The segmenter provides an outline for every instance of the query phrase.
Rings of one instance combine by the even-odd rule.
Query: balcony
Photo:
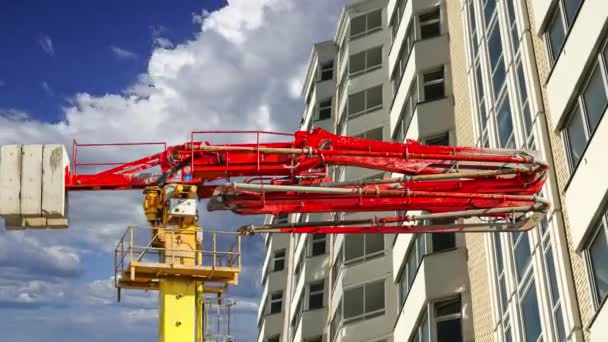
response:
[[[390,108],[390,117],[391,131],[393,131],[408,97],[410,89],[414,86],[419,86],[413,84],[420,72],[443,65],[449,65],[449,39],[447,35],[442,35],[429,39],[416,41],[406,63],[405,69],[398,84],[398,88],[392,104]],[[446,74],[446,84],[445,93],[449,95],[452,93]],[[393,66],[389,71],[391,76],[396,59],[391,65]],[[417,91],[422,95],[423,91]]]
[[[462,249],[453,250],[431,254],[424,256],[422,263],[419,267],[411,289],[408,294],[404,304],[399,313],[394,331],[394,341],[409,341],[415,330],[419,316],[421,312],[431,300],[454,295],[460,293],[464,293],[468,287],[466,251]],[[471,334],[470,329],[463,329],[465,336],[465,340],[470,340],[466,334]]]

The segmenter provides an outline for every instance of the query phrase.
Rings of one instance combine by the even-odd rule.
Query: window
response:
[[[344,238],[344,248],[345,252],[344,256],[345,258],[344,263],[353,263],[361,261],[365,261],[384,254],[384,238],[382,234],[347,234]]]
[[[275,272],[284,270],[285,262],[285,249],[281,249],[274,252],[273,265],[273,271]]]
[[[426,234],[418,234],[412,243],[411,247],[406,256],[403,265],[404,265],[399,275],[397,280],[399,287],[399,291],[400,307],[404,305],[418,270],[418,267],[422,261],[423,257],[427,253],[426,238]]]
[[[401,46],[401,50],[397,59],[392,78],[393,86],[393,90],[394,94],[396,94],[400,85],[403,75],[407,66],[407,63],[414,44],[415,38],[415,31],[410,23],[405,35],[404,40]]]
[[[593,70],[586,86],[582,93],[582,97],[590,131],[594,131],[598,124],[606,108],[607,101],[605,84],[600,65],[598,63]]]
[[[435,311],[436,326],[437,332],[437,342],[457,342],[462,341],[462,332],[461,321],[462,317],[461,310],[461,302],[459,297],[457,298],[451,299],[435,303],[434,307]]]
[[[335,285],[337,281],[337,277],[342,266],[343,262],[344,255],[343,254],[343,245],[342,245],[336,256],[336,258],[333,265],[332,266],[331,272],[332,280],[332,287],[335,287]]]
[[[330,332],[331,340],[333,341],[341,325],[342,321],[342,300],[340,300],[338,304],[335,312],[330,324]]]
[[[490,66],[492,74],[493,89],[495,98],[498,98],[506,79],[506,72],[504,63],[502,42],[499,25],[499,21],[498,19],[493,22],[493,24],[490,30],[488,44],[488,53],[490,60]]]
[[[351,40],[371,33],[377,30],[381,29],[382,23],[382,10],[380,9],[368,13],[363,15],[358,16],[351,19],[350,24],[350,32]]]
[[[324,234],[312,234],[310,240],[310,247],[309,255],[312,256],[316,256],[320,255],[325,254],[326,244],[326,235]]]
[[[569,160],[572,170],[577,165],[581,158],[588,140],[586,128],[578,104],[576,104],[570,117],[565,129],[566,139],[568,143],[568,148]]]
[[[383,139],[383,129],[384,128],[380,127],[365,132],[361,134],[355,136],[355,137],[368,139],[382,141]]]
[[[554,64],[564,44],[566,36],[569,31],[572,27],[575,18],[581,6],[582,0],[558,0],[546,31],[545,35],[550,54],[551,63]]]
[[[349,75],[351,76],[362,73],[368,72],[381,67],[382,61],[382,46],[372,48],[356,54],[350,56],[349,63]]]
[[[432,244],[433,252],[437,252],[441,251],[454,249],[456,246],[456,238],[455,233],[431,233],[432,239]]]
[[[331,97],[320,102],[319,105],[319,111],[318,120],[323,120],[331,118],[332,104],[332,99]]]
[[[512,235],[513,239],[513,245],[515,261],[516,270],[519,281],[523,280],[525,274],[527,270],[530,265],[532,257],[531,255],[529,238],[527,232],[520,232]]]
[[[428,309],[426,306],[422,317],[417,325],[414,329],[415,333],[414,337],[409,342],[429,342],[431,341],[429,325],[428,313]]]
[[[309,286],[309,298],[308,305],[309,303],[308,309],[311,310],[318,309],[323,307],[324,280],[316,283],[311,283]]]
[[[398,31],[399,26],[404,16],[403,14],[408,0],[397,0],[393,16],[391,20],[391,29],[393,40],[396,35]]]
[[[289,214],[280,214],[274,217],[274,224],[284,224],[288,223]]]
[[[398,120],[394,137],[394,141],[399,142],[403,142],[404,140],[415,110],[418,101],[417,94],[417,82],[415,77],[413,83],[409,92],[404,102],[403,106],[402,111]]]
[[[497,114],[497,123],[500,146],[503,148],[515,148],[513,125],[511,110],[508,96],[505,96],[502,100],[498,105]]]
[[[521,303],[521,307],[523,319],[525,341],[538,341],[542,333],[540,317],[536,290],[534,282],[532,282],[528,290],[524,295]]]
[[[565,124],[562,130],[565,137],[570,166],[573,171],[578,164],[583,154],[586,147],[599,124],[608,106],[608,87],[606,69],[606,60],[604,55],[608,46],[604,46],[604,51],[598,54],[595,61],[575,99]]]
[[[430,101],[440,99],[445,97],[444,76],[443,65],[440,69],[428,73],[423,76],[424,82],[424,101]]]
[[[297,304],[295,308],[294,314],[291,321],[291,331],[292,339],[295,334],[299,323],[303,312],[303,306],[302,308],[303,300],[303,293],[304,295],[303,291],[298,299]]]
[[[488,26],[493,16],[496,11],[496,0],[484,0],[483,8],[485,21],[486,26]]]
[[[333,79],[334,61],[332,60],[321,64],[320,75],[320,81],[330,80]]]
[[[608,266],[605,261],[608,260],[608,243],[606,231],[607,227],[607,223],[606,212],[599,220],[596,227],[596,231],[585,251],[586,256],[588,260],[588,264],[592,286],[594,293],[594,301],[597,308],[604,301],[608,294]]]
[[[384,287],[385,279],[368,283],[359,286],[344,290],[343,301],[343,315],[345,324],[353,323],[359,321],[373,318],[384,314],[385,303],[384,296]]]
[[[273,294],[271,294],[269,315],[270,314],[280,313],[282,310],[282,305],[283,293],[284,292],[280,291]]]
[[[267,342],[280,342],[280,335],[276,335],[276,336],[271,337],[267,339]]]
[[[448,146],[449,144],[449,132],[445,132],[438,135],[436,135],[429,137],[423,138],[423,143],[427,145],[440,146]]]
[[[511,41],[513,45],[513,53],[515,54],[519,47],[519,36],[516,18],[515,1],[506,1],[510,33],[511,33]]]
[[[348,102],[348,111],[349,117],[353,117],[359,115],[365,114],[378,109],[382,108],[383,99],[382,92],[382,85],[380,85],[375,87],[369,88],[363,91],[349,95]]]
[[[420,33],[421,39],[426,39],[438,36],[441,34],[440,17],[440,12],[439,8],[436,8],[431,11],[427,13],[423,14],[419,16],[420,28]]]

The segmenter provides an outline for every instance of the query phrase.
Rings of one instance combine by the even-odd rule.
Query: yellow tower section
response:
[[[170,184],[163,187],[151,186],[145,189],[144,208],[149,227],[130,227],[120,240],[115,252],[115,277],[120,299],[120,289],[159,290],[159,342],[203,342],[205,337],[204,306],[209,299],[208,295],[213,295],[220,304],[224,290],[230,285],[236,285],[241,267],[240,236],[235,232],[207,231],[198,226],[197,201],[197,187],[193,185]]]

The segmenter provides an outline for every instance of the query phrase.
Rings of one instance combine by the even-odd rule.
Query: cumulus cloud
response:
[[[53,42],[50,36],[45,34],[44,34],[39,37],[38,43],[41,48],[44,52],[50,56],[54,56],[55,55],[55,51]]]
[[[110,48],[116,58],[123,60],[132,60],[137,59],[137,54],[129,50],[128,50],[114,45],[110,47]]]

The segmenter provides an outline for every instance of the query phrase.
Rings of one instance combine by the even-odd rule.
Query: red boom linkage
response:
[[[309,132],[300,130],[294,134],[262,132],[243,132],[256,134],[256,144],[215,144],[194,140],[195,134],[212,132],[193,132],[190,142],[168,147],[163,142],[161,152],[127,163],[100,163],[78,164],[77,157],[78,146],[106,146],[74,144],[72,173],[66,176],[67,190],[112,190],[143,189],[148,186],[169,183],[197,184],[200,198],[210,198],[208,210],[229,210],[244,215],[292,213],[363,212],[408,212],[402,215],[357,219],[243,227],[244,232],[327,233],[413,233],[433,231],[459,231],[474,232],[527,230],[535,226],[549,208],[548,202],[536,196],[545,182],[548,166],[525,151],[425,145],[409,140],[403,144],[336,135],[317,128]],[[353,181],[331,180],[329,167],[345,166],[371,169],[393,174],[388,178]],[[294,137],[290,142],[259,143],[261,133]],[[78,166],[111,166],[106,170],[91,174],[78,174]],[[233,177],[244,177],[241,183],[225,183]],[[218,180],[227,180],[217,186]],[[218,133],[244,133],[223,131]]]

